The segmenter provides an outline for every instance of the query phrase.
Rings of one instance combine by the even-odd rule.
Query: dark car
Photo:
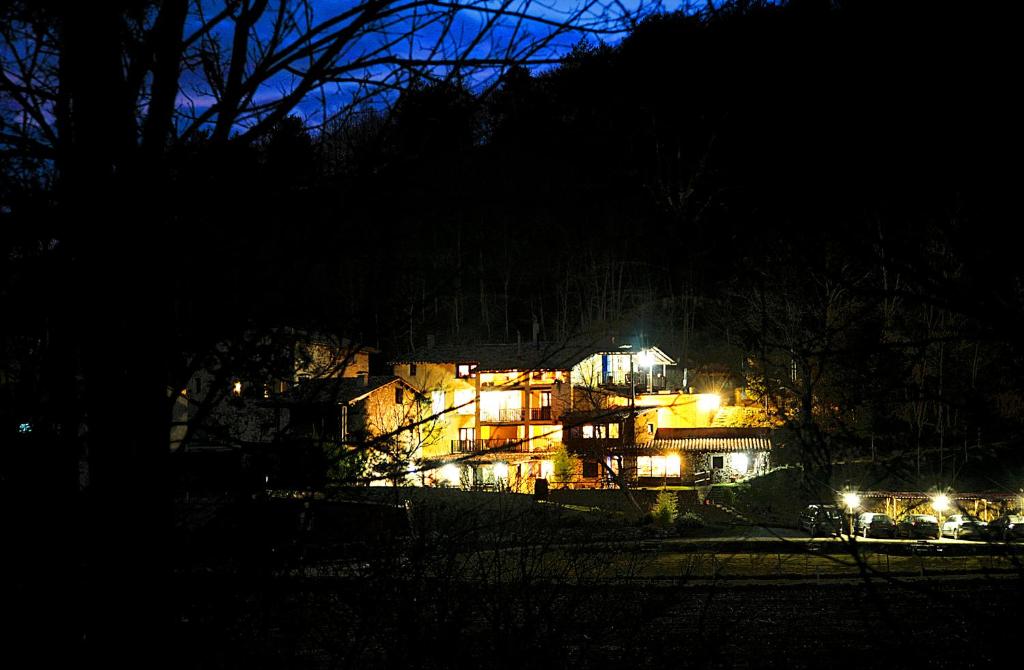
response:
[[[801,514],[798,522],[801,529],[805,530],[812,536],[831,534],[838,536],[842,533],[843,521],[841,513],[835,506],[829,505],[811,504]]]
[[[974,539],[978,540],[987,538],[987,523],[969,515],[965,514],[954,514],[947,518],[942,525],[942,535],[951,537],[955,539]]]
[[[864,538],[875,537],[881,537],[892,538],[895,534],[895,524],[889,515],[883,513],[865,512],[857,518],[855,526],[855,533],[862,535]]]
[[[988,529],[989,535],[993,540],[1010,541],[1024,539],[1024,516],[1017,514],[1004,514],[988,524]]]
[[[896,526],[896,537],[917,538],[929,538],[938,539],[940,536],[938,522],[936,516],[928,515],[916,514],[906,516],[899,521]]]

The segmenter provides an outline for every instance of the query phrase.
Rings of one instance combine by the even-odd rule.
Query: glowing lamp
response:
[[[643,367],[651,368],[655,362],[655,358],[652,352],[648,350],[642,350],[637,356],[639,364]]]
[[[861,498],[857,493],[853,492],[848,492],[843,494],[843,503],[848,509],[852,510],[860,506],[861,502]]]
[[[749,457],[744,453],[733,453],[730,458],[732,468],[740,474],[744,474],[747,472],[749,465]]]
[[[441,468],[441,477],[451,485],[456,486],[460,485],[460,474],[459,467],[454,464],[447,464]]]
[[[950,500],[945,494],[939,494],[934,497],[932,501],[932,507],[937,513],[941,514],[949,508]]]
[[[697,398],[697,407],[700,412],[709,412],[717,410],[720,407],[721,401],[720,397],[716,394],[699,394]]]
[[[498,462],[493,465],[493,472],[496,479],[507,479],[508,475],[508,465],[502,462]]]

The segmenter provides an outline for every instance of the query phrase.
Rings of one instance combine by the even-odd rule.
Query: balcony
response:
[[[566,440],[566,445],[572,453],[588,456],[599,456],[617,454],[635,453],[638,449],[637,445],[625,443],[621,438],[582,438],[574,437]]]
[[[548,406],[532,408],[531,407],[530,414],[531,421],[548,421],[552,420],[552,408]]]
[[[526,453],[530,451],[528,441],[515,439],[477,439],[473,440],[451,440],[451,454],[478,453],[492,451],[496,451],[522,453]]]
[[[526,413],[526,408],[502,408],[495,411],[481,411],[481,421],[493,423],[521,423],[525,421]]]
[[[603,386],[607,386],[621,388],[631,388],[634,381],[637,394],[647,391],[648,380],[649,374],[641,372],[635,372],[631,375],[627,372],[621,380],[621,383],[617,382],[610,373],[605,377]],[[668,389],[666,376],[655,374],[651,381],[651,390],[655,391]]]
[[[546,407],[536,407],[528,410],[525,408],[505,408],[499,409],[495,412],[481,411],[481,421],[492,423],[524,423],[528,415],[531,421],[548,421],[552,420],[552,408],[548,406]]]

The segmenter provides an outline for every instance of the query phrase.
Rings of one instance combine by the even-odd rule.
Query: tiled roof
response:
[[[763,429],[737,428],[660,428],[651,446],[654,450],[681,451],[731,452],[740,451],[769,451],[772,447],[770,432]]]
[[[359,378],[334,378],[304,382],[271,403],[288,405],[303,404],[333,404],[350,403],[392,383],[400,381],[398,377],[391,375],[368,376],[365,383]]]
[[[576,364],[590,355],[590,351],[573,345],[542,342],[543,343],[464,345],[448,345],[422,349],[396,358],[391,363],[441,363],[476,364],[479,371],[530,370],[569,370]]]
[[[568,370],[593,354],[606,353],[624,353],[633,349],[623,347],[629,344],[628,340],[612,338],[607,336],[579,336],[563,342],[524,342],[520,344],[488,344],[442,345],[421,349],[394,358],[391,363],[462,363],[477,364],[480,371],[529,370]],[[667,361],[672,360],[655,347],[658,356],[664,356]]]

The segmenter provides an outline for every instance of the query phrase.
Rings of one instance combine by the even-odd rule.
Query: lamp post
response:
[[[843,494],[843,502],[847,508],[849,531],[849,536],[853,538],[854,532],[854,525],[853,518],[854,510],[860,506],[861,500],[860,495],[853,491],[848,491]]]

